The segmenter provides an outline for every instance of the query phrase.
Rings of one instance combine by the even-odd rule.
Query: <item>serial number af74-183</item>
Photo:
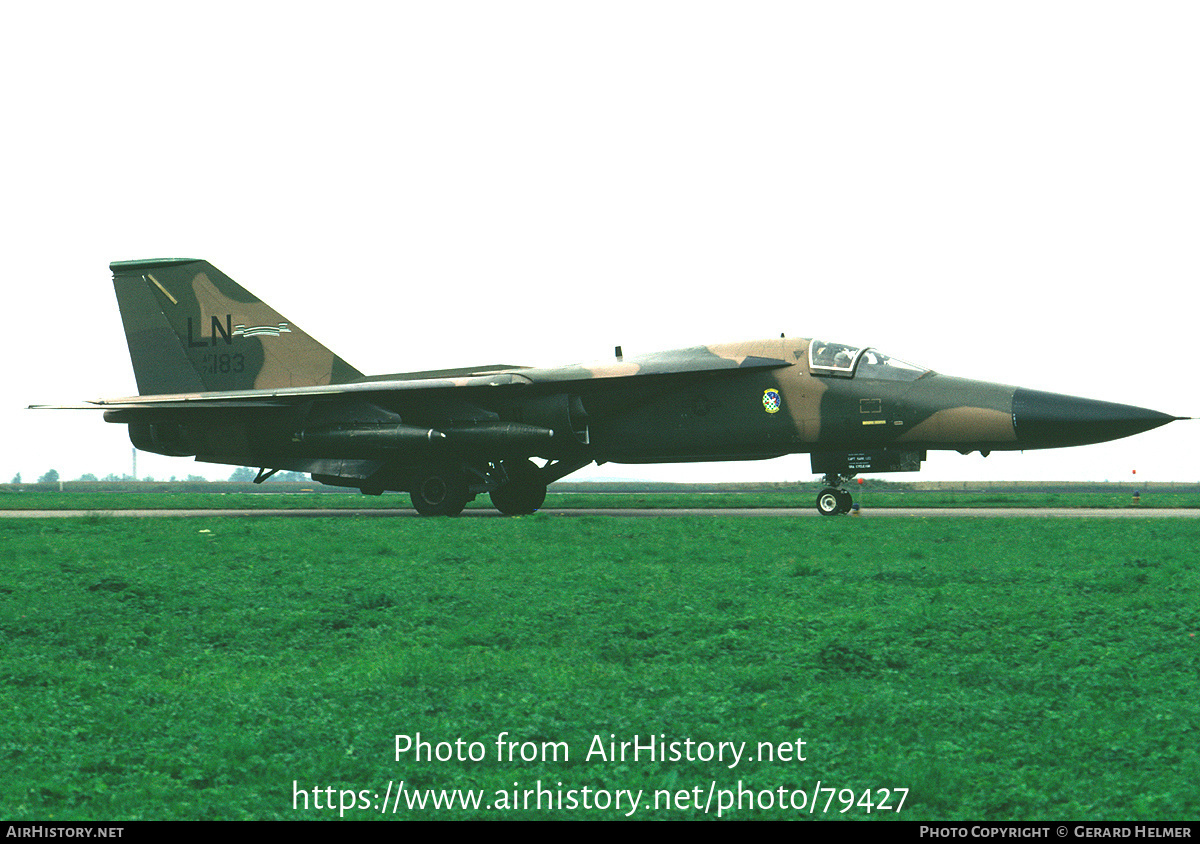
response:
[[[310,473],[315,481],[379,494],[386,490],[410,492],[414,507],[424,515],[454,515],[483,491],[506,514],[532,513],[542,505],[548,484],[593,462],[650,463],[763,459],[791,453],[811,453],[812,469],[829,484],[816,499],[820,513],[832,515],[852,509],[845,483],[858,472],[916,471],[929,450],[982,451],[1046,448],[1101,442],[1140,433],[1179,418],[1146,409],[942,375],[868,348],[816,340],[783,338],[689,348],[591,364],[544,368],[498,365],[367,377],[204,260],[177,259],[117,262],[110,265],[140,395],[92,402],[110,422],[127,424],[132,443],[142,450],[217,463],[263,467],[259,480],[280,469]]]

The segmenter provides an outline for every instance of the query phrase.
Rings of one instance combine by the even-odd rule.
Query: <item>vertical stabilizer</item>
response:
[[[183,259],[115,262],[110,265],[139,392],[143,395],[293,387],[347,383],[363,375],[206,261]]]

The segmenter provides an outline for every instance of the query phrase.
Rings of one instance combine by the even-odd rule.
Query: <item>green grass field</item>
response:
[[[0,488],[0,510],[317,509],[411,509],[409,495],[396,493],[376,497],[344,492],[235,492],[215,493],[190,491],[116,492],[21,490]],[[1200,508],[1200,493],[1193,491],[1144,492],[1135,506],[1130,489],[1103,491],[918,490],[898,488],[853,488],[855,499],[864,508],[968,507],[1077,508]],[[549,492],[544,508],[598,509],[731,508],[813,508],[820,485],[809,484],[786,490],[695,492]],[[489,497],[484,493],[467,507],[491,509]]]
[[[1198,744],[1200,665],[1200,523],[1181,521],[903,519],[559,518],[541,515],[509,520],[233,519],[81,519],[0,522],[0,712],[0,816],[10,819],[328,819],[377,818],[386,793],[423,796],[421,789],[478,791],[484,808],[386,809],[388,818],[621,818],[631,813],[626,790],[641,794],[634,818],[698,818],[712,793],[709,817],[742,790],[741,805],[721,809],[731,818],[844,817],[890,819],[1188,819],[1200,813]],[[685,759],[586,758],[601,743],[663,736]],[[442,755],[483,751],[480,761],[396,759],[396,735],[417,735]],[[798,739],[806,760],[764,761],[765,746],[794,751]],[[738,763],[685,757],[742,746]],[[514,758],[496,759],[502,732]],[[538,782],[549,794],[535,807]]]

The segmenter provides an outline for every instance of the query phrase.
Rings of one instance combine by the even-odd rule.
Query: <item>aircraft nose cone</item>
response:
[[[1061,447],[1104,442],[1143,432],[1160,426],[1178,418],[1167,414],[1139,407],[1019,388],[1013,395],[1013,421],[1019,446],[1031,448]]]

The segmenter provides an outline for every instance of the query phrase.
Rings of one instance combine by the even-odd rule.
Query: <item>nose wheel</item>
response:
[[[816,505],[820,514],[828,516],[849,513],[853,505],[852,494],[845,489],[825,488],[818,494]]]
[[[853,506],[852,494],[840,486],[849,480],[849,478],[836,475],[826,475],[824,481],[830,485],[820,491],[816,501],[817,510],[821,515],[828,516],[850,513]]]

